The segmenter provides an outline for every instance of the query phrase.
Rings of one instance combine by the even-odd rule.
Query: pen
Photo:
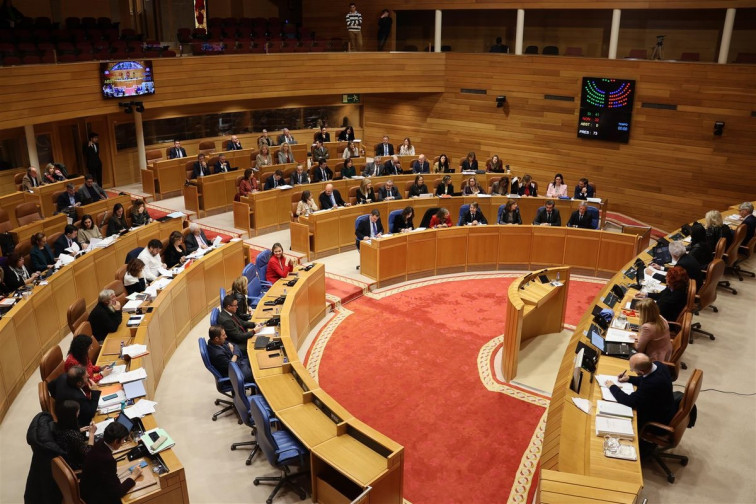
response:
[[[623,371],[619,376],[618,374],[618,379],[622,379],[626,374],[626,371]]]

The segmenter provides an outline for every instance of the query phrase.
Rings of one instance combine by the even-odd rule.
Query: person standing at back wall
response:
[[[362,16],[357,10],[355,3],[349,3],[349,11],[346,15],[346,22],[349,38],[350,51],[362,51],[362,34],[361,30],[362,24]]]

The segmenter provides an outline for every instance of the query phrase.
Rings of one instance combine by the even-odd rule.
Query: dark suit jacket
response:
[[[518,207],[512,213],[512,224],[516,224],[521,225],[522,223],[521,215]],[[501,213],[497,219],[499,224],[510,224],[505,220],[507,217],[506,212],[502,209]]]
[[[229,140],[226,145],[226,149],[227,151],[238,150],[242,150],[243,148],[241,144],[241,142],[235,143],[233,141]]]
[[[652,422],[668,423],[676,412],[676,405],[673,395],[672,379],[665,364],[657,361],[655,371],[645,377],[631,376],[628,381],[637,387],[636,391],[629,395],[625,393],[616,385],[610,387],[611,394],[616,398],[618,403],[629,406],[637,411],[639,430],[645,423]]]
[[[111,449],[101,440],[94,444],[86,456],[81,476],[80,489],[82,499],[88,504],[120,504],[122,498],[136,483],[134,479],[128,478],[122,482],[118,479],[117,465]]]
[[[326,132],[324,136],[321,132],[318,132],[314,137],[314,141],[320,141],[323,143],[330,142],[331,140],[330,133]]]
[[[56,258],[60,254],[65,252],[65,249],[69,247],[67,238],[65,234],[61,234],[58,238],[54,243],[54,249]],[[75,239],[71,243],[77,243]]]
[[[361,221],[358,225],[355,232],[356,237],[358,241],[363,240],[366,236],[370,238],[371,230],[371,224],[369,218]],[[383,228],[382,223],[380,217],[376,222],[377,234],[383,233]]]
[[[312,181],[313,183],[326,181],[333,180],[333,173],[331,169],[326,166],[325,169],[326,174],[325,179],[319,167],[313,168],[312,173],[313,171]]]
[[[99,144],[96,149],[87,143],[83,148],[83,152],[85,159],[85,163],[89,173],[93,173],[102,169],[102,162],[99,156],[100,149]]]
[[[183,147],[177,148],[173,147],[168,150],[169,155],[169,159],[174,159],[179,157],[178,152],[180,152],[182,156],[179,156],[183,158],[187,157],[186,151]]]
[[[412,163],[412,172],[415,173],[429,173],[429,163],[427,160],[421,165],[418,159]]]
[[[581,188],[577,185],[576,184],[574,191],[574,199],[579,199],[584,200],[588,198],[592,198],[594,193],[593,188],[591,185],[587,185],[587,191],[586,195],[583,195],[582,192]]]
[[[290,139],[287,140],[286,135],[282,134],[278,136],[277,141],[278,139],[278,144],[280,145],[284,143],[288,143],[292,145],[297,143],[296,139],[294,139],[294,137],[290,135]]]
[[[48,266],[55,263],[53,252],[48,245],[45,245],[43,249],[33,247],[30,252],[31,258],[31,272],[46,270]]]
[[[548,222],[547,209],[543,208],[538,211],[536,216],[533,222],[534,225],[539,225],[542,223]],[[561,217],[558,209],[554,208],[552,211],[551,220],[551,226],[561,226]]]
[[[667,287],[658,293],[648,293],[648,297],[655,300],[659,309],[661,316],[665,318],[668,321],[675,321],[678,317],[680,313],[687,303],[687,294],[686,290],[679,290],[673,291]]]
[[[275,182],[273,174],[266,179],[265,187],[264,185],[264,190],[269,190],[282,185],[285,185],[285,181],[282,177],[279,181]],[[276,184],[275,186],[273,185]]]
[[[436,188],[435,194],[439,196],[446,194],[450,195],[451,196],[454,192],[454,188],[453,184],[449,184],[448,187],[441,183]]]
[[[393,186],[389,192],[388,188],[385,186],[380,188],[379,189],[379,197],[381,201],[385,200],[386,198],[391,196],[395,199],[402,199],[402,198],[396,186]]]
[[[254,336],[254,332],[247,330],[255,327],[255,322],[245,322],[238,317],[222,309],[218,318],[218,322],[225,330],[228,340],[238,347],[243,354],[245,352],[247,340]]]
[[[358,190],[356,194],[356,199],[358,204],[367,203],[368,198],[371,202],[376,202],[376,199],[374,191],[372,188],[370,188],[367,195],[365,195],[360,191]]]
[[[587,229],[593,229],[592,223],[592,219],[587,210],[581,220],[580,218],[579,211],[577,210],[572,212],[571,216],[567,224],[567,227],[575,227]]]
[[[477,159],[474,159],[471,163],[466,157],[462,162],[462,170],[465,171],[477,171],[478,169],[478,163]]]
[[[60,194],[57,200],[57,209],[59,212],[65,208],[71,206],[68,192],[66,191]],[[73,196],[75,203],[81,203],[82,201],[81,196],[75,192]]]
[[[322,192],[319,197],[320,207],[322,209],[329,209],[333,207],[330,197],[324,192]],[[333,189],[333,196],[336,202],[337,206],[343,206],[344,202],[338,190]]]
[[[201,166],[199,162],[195,162],[193,167],[193,171],[192,178],[194,179],[198,178],[202,173],[202,176],[206,176],[211,174],[211,170],[209,165],[206,164],[206,165],[203,171],[201,168]]]
[[[98,302],[89,315],[88,320],[91,325],[93,335],[98,342],[102,342],[109,333],[116,332],[122,321],[122,310],[112,311],[109,307]]]
[[[400,233],[402,229],[414,229],[413,219],[411,217],[408,222],[401,214],[395,217],[393,224],[393,229],[389,230],[393,233]]]
[[[695,280],[697,289],[700,289],[704,278],[701,270],[701,266],[695,258],[690,254],[686,252],[678,261],[676,265],[684,268],[688,274],[689,278]]]
[[[464,213],[462,216],[462,225],[470,224],[475,220],[482,224],[487,224],[487,221],[485,217],[482,212],[478,209],[473,215],[470,211]]]
[[[186,235],[184,241],[186,248],[186,253],[189,254],[195,251],[199,248],[199,244],[197,239],[195,235],[191,232]],[[212,243],[208,240],[203,230],[200,228],[200,236],[205,242],[208,246]]]
[[[88,426],[96,414],[99,399],[101,392],[98,390],[93,390],[89,399],[80,389],[69,386],[67,379],[67,373],[63,373],[55,380],[49,384],[49,388],[51,395],[55,398],[56,402],[67,400],[72,400],[80,403],[80,410],[78,420],[79,427]]]
[[[743,222],[746,226],[746,233],[742,245],[746,245],[754,235],[756,231],[756,217],[752,214],[746,217]]]
[[[403,173],[402,169],[397,165],[394,164],[392,160],[389,160],[384,163],[383,168],[383,176],[395,175],[399,175]]]
[[[83,204],[87,204],[101,200],[107,199],[107,195],[101,187],[95,182],[94,182],[91,189],[84,184],[78,189],[77,194],[80,198]]]
[[[301,175],[295,171],[290,178],[290,185],[306,184],[310,183],[309,179],[309,175],[303,171]]]
[[[242,353],[239,346],[235,345],[233,353],[228,347],[228,344],[218,345],[208,342],[207,346],[209,359],[211,363],[220,374],[224,377],[228,377],[228,366],[235,354],[237,357],[237,363],[245,378],[245,382],[252,382],[252,374],[249,362]]]
[[[214,165],[214,169],[213,173],[217,174],[218,173],[225,173],[221,170],[221,166],[219,161]],[[228,159],[225,163],[225,172],[231,171],[231,167],[229,161],[228,163]]]
[[[418,185],[412,184],[414,185],[411,185],[408,191],[408,196],[411,197],[415,197],[421,195],[419,194],[424,194],[428,193],[427,185],[425,184]]]
[[[384,156],[388,155],[390,156],[394,154],[394,148],[393,144],[389,143],[387,144],[388,152],[387,154],[383,143],[380,143],[375,145],[375,155],[378,156]]]
[[[173,245],[170,245],[164,250],[163,259],[168,269],[180,265],[181,257],[184,257],[187,253],[185,247],[181,252],[177,251]]]
[[[365,168],[363,170],[362,175],[363,177],[370,176],[382,176],[384,173],[384,169],[382,164],[373,162],[373,163],[366,164]]]

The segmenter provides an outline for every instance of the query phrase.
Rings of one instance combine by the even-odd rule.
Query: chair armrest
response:
[[[230,378],[226,377],[222,377],[217,379],[217,383],[220,384],[230,383]]]
[[[250,389],[253,391],[253,395],[255,395],[259,392],[256,391],[258,390],[256,384],[252,382],[247,382],[249,383],[244,383],[244,386],[245,390]]]
[[[639,435],[642,436],[652,427],[659,430],[670,433],[671,434],[675,432],[673,428],[672,428],[667,425],[655,422],[648,422],[643,426]]]

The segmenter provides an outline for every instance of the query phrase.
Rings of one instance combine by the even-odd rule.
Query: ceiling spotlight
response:
[[[144,107],[143,102],[132,102],[135,106],[135,110],[140,113],[144,112],[145,108]]]
[[[132,104],[134,102],[119,102],[119,107],[123,107],[125,113],[129,114],[133,113]]]

